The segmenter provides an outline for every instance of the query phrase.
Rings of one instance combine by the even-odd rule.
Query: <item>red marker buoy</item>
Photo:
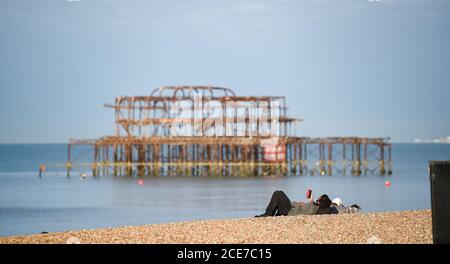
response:
[[[144,181],[145,180],[141,179],[139,181],[138,179],[138,183],[140,186],[144,185]]]
[[[385,181],[385,185],[386,187],[390,187],[391,186],[391,182],[389,181]]]

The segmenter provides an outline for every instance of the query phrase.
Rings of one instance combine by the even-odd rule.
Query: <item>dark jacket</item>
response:
[[[305,215],[326,214],[331,214],[332,212],[332,208],[330,207],[331,203],[331,201],[328,196],[325,194],[321,196],[314,202],[309,202],[305,203],[299,202],[292,202],[291,204],[291,208],[288,213],[288,215]]]
[[[319,208],[320,207],[311,202],[304,203],[300,202],[292,202],[291,204],[291,208],[288,213],[289,216],[298,215],[316,215]]]

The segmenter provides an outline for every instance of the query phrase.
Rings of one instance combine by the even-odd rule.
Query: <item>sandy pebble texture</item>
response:
[[[0,243],[127,243],[279,243],[432,243],[432,222],[430,210],[422,210],[418,211],[409,211],[374,213],[356,214],[272,217],[264,218],[253,218],[218,220],[193,221],[164,224],[158,224],[138,226],[131,226],[90,230],[83,230],[31,235],[27,236],[0,237]]]

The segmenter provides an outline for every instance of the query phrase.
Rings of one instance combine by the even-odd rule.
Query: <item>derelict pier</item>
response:
[[[115,111],[115,134],[92,140],[79,140],[71,139],[68,144],[67,175],[74,171],[91,170],[93,176],[107,175],[124,176],[238,176],[242,177],[255,176],[322,175],[342,174],[355,175],[377,174],[382,175],[392,174],[391,155],[391,145],[388,138],[340,137],[314,138],[297,136],[296,132],[301,119],[288,117],[285,97],[275,96],[238,96],[228,88],[205,86],[158,87],[148,96],[116,97],[114,104],[104,104]],[[79,148],[89,152],[92,159],[81,161]]]

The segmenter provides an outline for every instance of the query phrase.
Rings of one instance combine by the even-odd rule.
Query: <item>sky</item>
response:
[[[103,103],[112,103],[117,95],[149,95],[154,88],[169,85],[211,85],[229,87],[240,95],[263,95],[286,96],[289,116],[305,118],[297,131],[300,136],[349,136],[390,137],[393,142],[410,142],[416,138],[434,138],[450,135],[450,0],[239,0],[217,1],[204,0],[156,1],[132,0],[0,0],[0,143],[65,143],[70,138],[96,138],[114,133],[114,116],[112,110],[103,107]]]

